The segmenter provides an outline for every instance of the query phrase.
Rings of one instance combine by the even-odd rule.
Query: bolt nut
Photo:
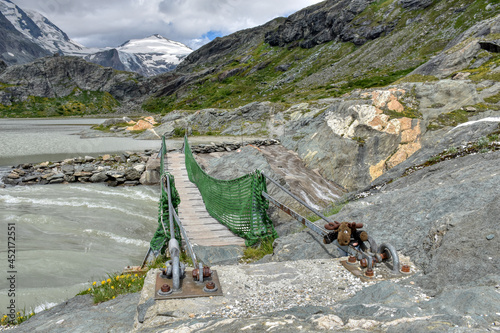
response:
[[[161,291],[161,292],[166,293],[170,291],[171,289],[171,288],[168,284],[164,284],[163,286],[162,284]]]
[[[211,267],[204,266],[203,269],[203,277],[206,278],[210,277],[212,273],[211,269],[209,268]]]
[[[366,276],[369,277],[373,277],[374,275],[374,271],[371,269],[367,269],[365,273]]]
[[[357,262],[357,260],[355,256],[349,256],[348,259],[348,263],[349,263],[353,264]]]
[[[215,283],[212,281],[206,283],[206,288],[211,290],[215,289]]]
[[[368,262],[366,258],[364,258],[360,260],[360,263],[361,267],[366,268],[368,266]]]
[[[404,273],[410,273],[411,271],[411,269],[409,265],[403,265],[401,268],[401,272]]]

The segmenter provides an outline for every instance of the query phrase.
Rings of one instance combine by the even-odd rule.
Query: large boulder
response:
[[[107,181],[108,177],[106,173],[107,172],[96,172],[90,177],[90,181],[94,183]]]
[[[450,286],[463,286],[488,275],[500,276],[500,234],[498,230],[498,217],[500,213],[500,176],[497,171],[500,160],[500,151],[487,153],[462,157],[442,162],[419,170],[405,177],[399,178],[387,183],[373,195],[351,202],[338,214],[333,217],[336,221],[352,221],[364,223],[365,229],[378,243],[387,242],[393,244],[397,250],[406,255],[422,270],[423,275],[416,279],[417,283],[425,289],[439,292]],[[311,234],[304,232],[298,235],[283,237],[275,250],[275,260],[286,260],[296,257],[301,251],[302,242],[310,242]],[[321,256],[324,251],[319,249],[317,254]]]

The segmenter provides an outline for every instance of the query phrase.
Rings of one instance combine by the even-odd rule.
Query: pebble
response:
[[[258,315],[264,315],[270,312],[287,310],[297,306],[320,306],[331,307],[341,300],[347,299],[360,290],[377,282],[362,282],[342,267],[338,260],[333,260],[326,265],[316,260],[304,260],[292,267],[283,267],[283,281],[279,277],[268,280],[268,275],[255,275],[245,273],[241,270],[236,269],[229,272],[222,270],[218,271],[221,284],[226,286],[233,285],[237,288],[241,286],[256,286],[251,288],[240,287],[239,292],[225,293],[227,300],[221,302],[222,306],[215,310],[211,309],[203,317],[224,317],[231,318],[250,317]],[[249,265],[251,271],[254,266],[256,270],[258,265]],[[295,264],[284,263],[284,266],[291,266]],[[289,271],[294,271],[293,275]],[[342,289],[337,288],[342,285]]]

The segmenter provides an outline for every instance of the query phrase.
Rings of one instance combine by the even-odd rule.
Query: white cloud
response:
[[[117,46],[129,39],[138,38],[143,38],[156,33],[173,40],[179,41],[196,48],[208,42],[207,34],[214,31],[226,35],[244,29],[260,25],[265,23],[276,17],[289,14],[320,1],[316,0],[256,0],[252,1],[244,0],[87,0],[83,1],[65,0],[12,0],[21,8],[38,10],[76,41],[84,45],[91,47]]]

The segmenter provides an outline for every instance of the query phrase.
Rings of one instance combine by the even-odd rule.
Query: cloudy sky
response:
[[[193,48],[197,48],[218,36],[223,36],[239,30],[263,24],[276,17],[289,15],[305,7],[320,2],[320,0],[85,0],[81,1],[71,0],[10,0],[23,9],[33,9],[39,11],[76,41],[88,47],[118,46],[130,39],[143,38],[157,33],[167,38],[181,42]]]

